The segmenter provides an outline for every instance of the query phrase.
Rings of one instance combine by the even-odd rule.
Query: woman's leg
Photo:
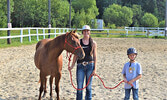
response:
[[[86,67],[85,65],[86,69],[86,85],[88,82],[89,78],[91,75],[94,69],[94,63],[92,63],[88,64]],[[91,100],[92,98],[92,76],[89,82],[89,84],[86,89],[86,93],[85,100]]]
[[[78,64],[77,67],[77,72],[76,73],[77,77],[76,75],[77,81],[77,88],[79,89],[83,88],[84,79],[85,73],[84,68],[82,64]],[[77,90],[77,96],[76,100],[82,100],[82,98],[83,90]]]

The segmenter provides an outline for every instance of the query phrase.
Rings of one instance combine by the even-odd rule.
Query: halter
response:
[[[67,44],[75,50],[72,51],[72,55],[75,51],[76,50],[78,49],[81,48],[81,46],[77,46],[77,47],[72,46],[68,41],[67,43],[67,35],[66,33],[65,39],[64,48],[66,44]]]
[[[67,50],[67,54],[66,59],[67,57],[69,61],[68,66],[69,67],[70,67],[70,63],[72,55],[75,51],[76,50],[82,47],[80,46],[75,47],[70,44],[67,40],[67,34],[66,34],[65,38],[64,49],[66,44],[73,48],[74,49],[68,57],[68,53],[69,53]]]

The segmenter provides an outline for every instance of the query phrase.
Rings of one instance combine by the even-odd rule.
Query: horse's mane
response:
[[[57,38],[62,38],[61,37],[65,38],[65,35],[68,36],[72,37],[73,36],[78,39],[79,39],[79,35],[76,33],[76,29],[75,31],[71,30],[73,31],[67,32],[64,34],[58,36],[50,41],[49,40],[47,44],[46,42],[45,48],[46,47],[48,52],[49,49],[53,49],[54,47],[55,46],[50,46],[51,42],[57,40]],[[60,42],[55,42],[56,44],[54,45],[58,45],[59,43]],[[39,44],[40,46],[40,42],[38,43],[36,49],[38,46]],[[61,40],[62,40],[63,39],[61,39]]]

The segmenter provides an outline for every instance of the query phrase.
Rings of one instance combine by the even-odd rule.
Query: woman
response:
[[[83,38],[81,40],[80,38],[80,43],[85,53],[85,55],[84,59],[81,60],[77,59],[77,56],[74,56],[72,64],[69,68],[70,71],[74,66],[77,61],[77,73],[76,71],[77,79],[77,88],[79,89],[83,88],[84,78],[85,76],[86,78],[86,85],[88,82],[89,77],[91,74],[95,74],[96,66],[96,64],[97,46],[96,42],[94,41],[93,40],[90,36],[90,27],[88,25],[84,25],[82,29]],[[92,98],[92,79],[91,77],[89,85],[86,88],[86,93],[85,100],[91,100]],[[82,100],[82,98],[83,90],[77,90],[77,100]]]

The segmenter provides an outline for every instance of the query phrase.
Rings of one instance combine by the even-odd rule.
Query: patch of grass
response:
[[[149,38],[158,39],[164,39],[166,37],[162,36],[152,36]]]
[[[25,45],[30,45],[35,44],[39,41],[37,41],[37,37],[36,36],[32,36],[31,39],[31,41],[29,41],[29,37],[24,37],[23,39],[23,43],[20,42],[20,38],[12,38],[11,40],[11,44],[7,44],[7,39],[0,39],[0,48],[13,47],[15,47]],[[43,36],[39,36],[39,40],[43,39]],[[54,38],[54,37],[52,34],[50,38]],[[48,38],[46,35],[45,38]]]

